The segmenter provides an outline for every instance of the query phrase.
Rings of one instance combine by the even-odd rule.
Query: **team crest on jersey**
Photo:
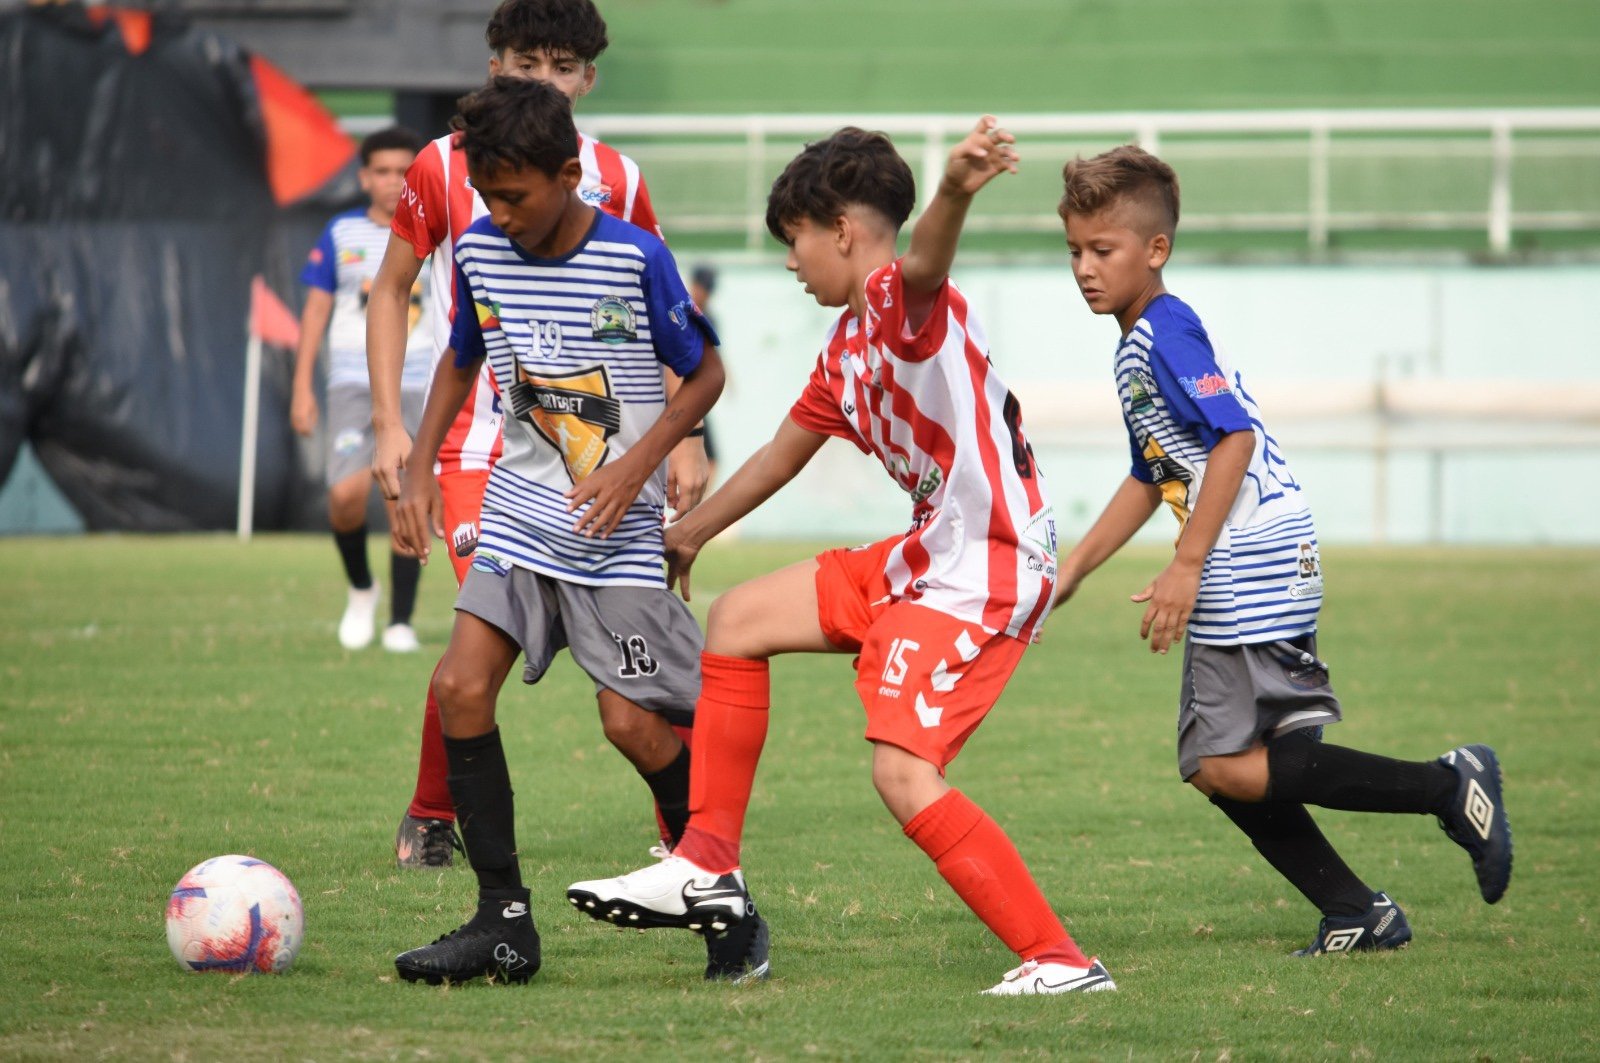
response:
[[[478,540],[478,528],[476,522],[461,522],[451,533],[451,543],[457,557],[466,557],[472,554],[476,548]]]
[[[351,265],[364,261],[366,256],[365,250],[360,248],[344,248],[339,251],[337,260],[339,265]]]
[[[609,454],[609,438],[621,429],[622,402],[614,397],[608,373],[603,365],[563,374],[543,372],[535,374],[518,365],[518,381],[506,390],[512,416],[527,423],[560,454],[569,477],[576,484],[602,465]]]
[[[589,204],[598,206],[609,204],[612,199],[612,190],[610,186],[604,184],[600,184],[592,187],[581,189],[579,193],[580,199]]]
[[[1153,395],[1156,389],[1153,379],[1144,371],[1136,369],[1129,374],[1129,404],[1131,412],[1136,414],[1148,412],[1154,408]]]
[[[608,295],[595,302],[591,309],[591,326],[593,338],[608,344],[618,344],[635,340],[637,335],[635,312],[629,303],[620,297]]]

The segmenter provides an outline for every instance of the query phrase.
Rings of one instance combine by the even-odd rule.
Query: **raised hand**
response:
[[[969,134],[951,151],[940,190],[950,195],[971,196],[1001,172],[1017,173],[1019,157],[1015,148],[1015,136],[1000,126],[996,116],[984,115]]]

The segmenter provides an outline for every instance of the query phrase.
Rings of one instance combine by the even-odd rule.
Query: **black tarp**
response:
[[[237,507],[247,321],[252,277],[260,273],[280,295],[295,292],[294,274],[319,224],[355,190],[349,167],[312,199],[285,210],[274,199],[261,94],[248,52],[173,15],[143,15],[140,36],[76,4],[0,10],[0,483],[4,483],[24,439],[90,529],[163,531],[231,528]],[[288,425],[289,352],[269,348],[262,380],[255,514],[257,528],[305,527],[315,523],[322,485]]]

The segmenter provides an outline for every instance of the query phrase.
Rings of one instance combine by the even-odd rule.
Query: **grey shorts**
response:
[[[369,388],[352,384],[330,386],[327,395],[327,435],[329,446],[326,474],[327,485],[331,487],[357,473],[370,470],[373,456],[372,402]],[[414,437],[419,426],[426,398],[426,390],[402,390],[402,416],[407,432]]]
[[[609,689],[649,711],[659,713],[675,725],[689,726],[699,691],[703,635],[688,608],[667,588],[597,587],[565,582],[516,566],[504,566],[480,553],[470,568],[454,607],[483,620],[509,635],[524,651],[524,683],[537,683],[561,648],[569,648],[576,663],[593,679],[597,690]]]
[[[1287,640],[1248,645],[1218,646],[1186,641],[1178,720],[1178,762],[1182,778],[1187,780],[1199,770],[1201,757],[1240,753],[1266,740],[1300,729],[1338,722],[1343,714],[1330,682],[1327,666],[1317,657],[1314,633]]]

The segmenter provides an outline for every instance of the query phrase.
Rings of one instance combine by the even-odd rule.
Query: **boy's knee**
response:
[[[432,685],[434,695],[439,705],[442,722],[480,709],[486,701],[492,704],[493,694],[483,676],[472,671],[453,667],[448,659],[440,665],[433,678]]]
[[[1265,751],[1259,747],[1241,754],[1200,758],[1200,769],[1186,781],[1209,797],[1221,797],[1240,801],[1257,802],[1265,799],[1267,792],[1267,779],[1265,765]]]

